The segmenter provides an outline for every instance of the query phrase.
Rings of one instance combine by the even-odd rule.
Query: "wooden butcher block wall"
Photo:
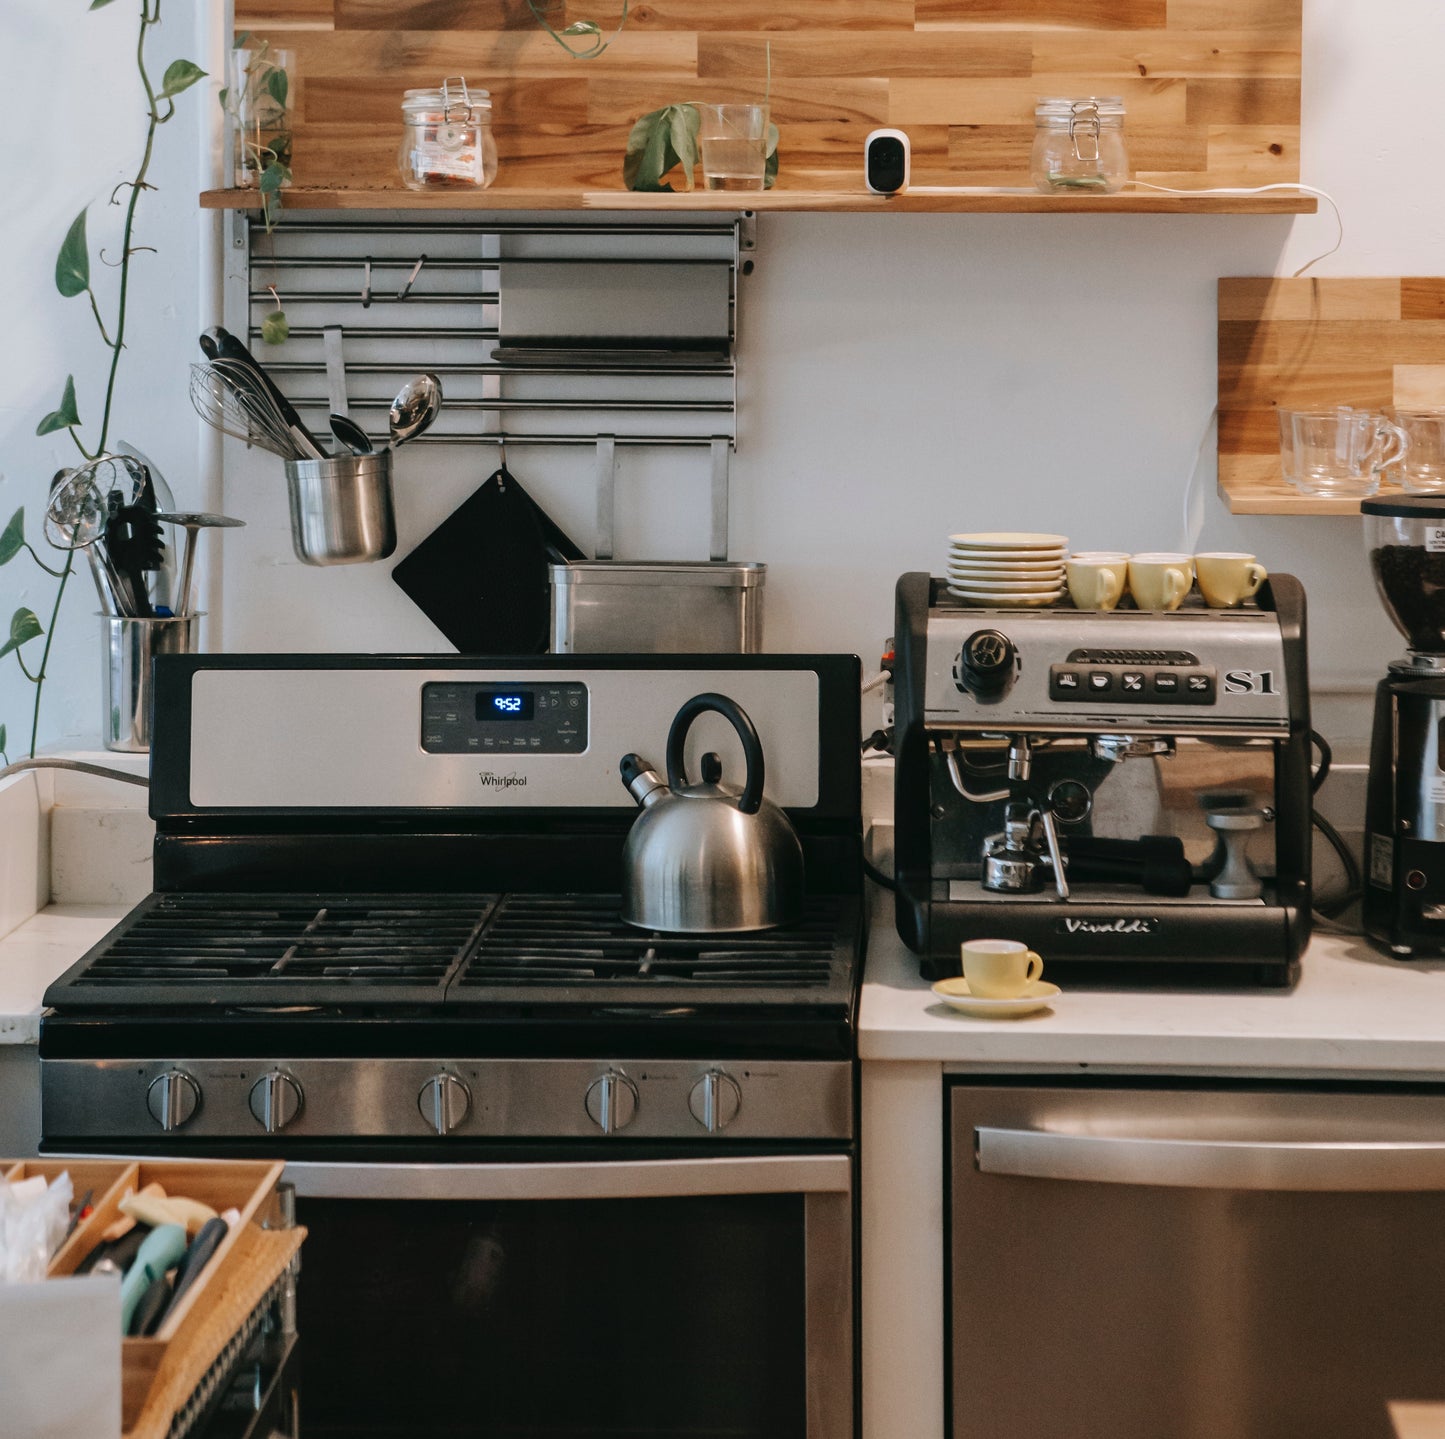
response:
[[[772,49],[771,113],[781,132],[779,189],[860,188],[862,141],[878,125],[903,128],[912,141],[915,183],[1025,185],[1038,96],[1120,95],[1127,106],[1126,130],[1137,176],[1158,184],[1190,187],[1253,185],[1299,179],[1301,0],[649,0],[634,4],[622,33],[598,59],[572,60],[537,26],[524,0],[236,0],[236,26],[297,52],[296,184],[337,189],[399,188],[395,167],[402,91],[459,74],[491,91],[502,166],[500,187],[621,188],[620,162],[631,123],[643,112],[676,101],[761,99],[766,41]],[[567,0],[552,23],[593,18],[610,32],[620,12],[620,0]]]
[[[1277,409],[1328,409],[1340,404],[1369,407],[1435,408],[1445,406],[1445,278],[1232,278],[1220,279],[1218,290],[1219,487],[1234,513],[1332,513],[1357,511],[1358,501],[1304,497],[1284,482],[1280,461]]]

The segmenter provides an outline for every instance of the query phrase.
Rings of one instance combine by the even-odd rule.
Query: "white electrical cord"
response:
[[[1280,191],[1309,194],[1325,200],[1333,211],[1337,226],[1337,238],[1334,245],[1292,273],[1291,278],[1299,278],[1320,261],[1337,252],[1342,247],[1344,230],[1342,217],[1338,204],[1330,194],[1318,188],[1296,182],[1281,182],[1252,187],[1220,187],[1200,189],[1183,189],[1157,185],[1137,180],[1130,180],[1129,187],[1182,196],[1223,195],[1244,196]]]
[[[862,683],[860,694],[867,694],[883,685],[889,679],[888,671],[881,671]]]

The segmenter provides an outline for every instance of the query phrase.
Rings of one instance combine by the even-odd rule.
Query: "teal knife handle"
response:
[[[185,1228],[177,1223],[156,1226],[142,1244],[121,1283],[121,1333],[128,1333],[135,1309],[154,1280],[179,1263],[188,1248]]]

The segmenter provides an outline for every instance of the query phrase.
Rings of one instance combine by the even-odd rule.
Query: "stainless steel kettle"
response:
[[[803,901],[803,856],[799,839],[782,809],[764,798],[765,767],[761,742],[749,717],[732,699],[716,693],[702,693],[685,702],[672,721],[666,747],[667,783],[636,754],[624,755],[619,766],[624,783],[641,807],[625,845],[622,918],[637,926],[673,933],[719,933],[760,930],[799,919]],[[690,784],[684,770],[685,742],[694,719],[705,712],[717,712],[731,723],[743,746],[747,767],[743,788],[721,782],[721,761],[711,752],[702,758],[702,783]]]

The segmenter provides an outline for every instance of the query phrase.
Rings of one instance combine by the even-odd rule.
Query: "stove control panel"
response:
[[[426,753],[494,755],[582,753],[588,742],[588,692],[586,684],[551,679],[539,681],[471,683],[432,682],[422,685],[421,746]]]
[[[375,1056],[371,1058],[190,1058],[140,1062],[74,1059],[41,1060],[42,1124],[48,1141],[156,1139],[156,1127],[201,1139],[259,1139],[262,1129],[281,1147],[305,1139],[504,1139],[595,1140],[612,1134],[631,1140],[848,1140],[854,1133],[852,1064],[846,1060],[737,1060],[622,1057],[607,1059],[442,1057],[428,1059]]]

